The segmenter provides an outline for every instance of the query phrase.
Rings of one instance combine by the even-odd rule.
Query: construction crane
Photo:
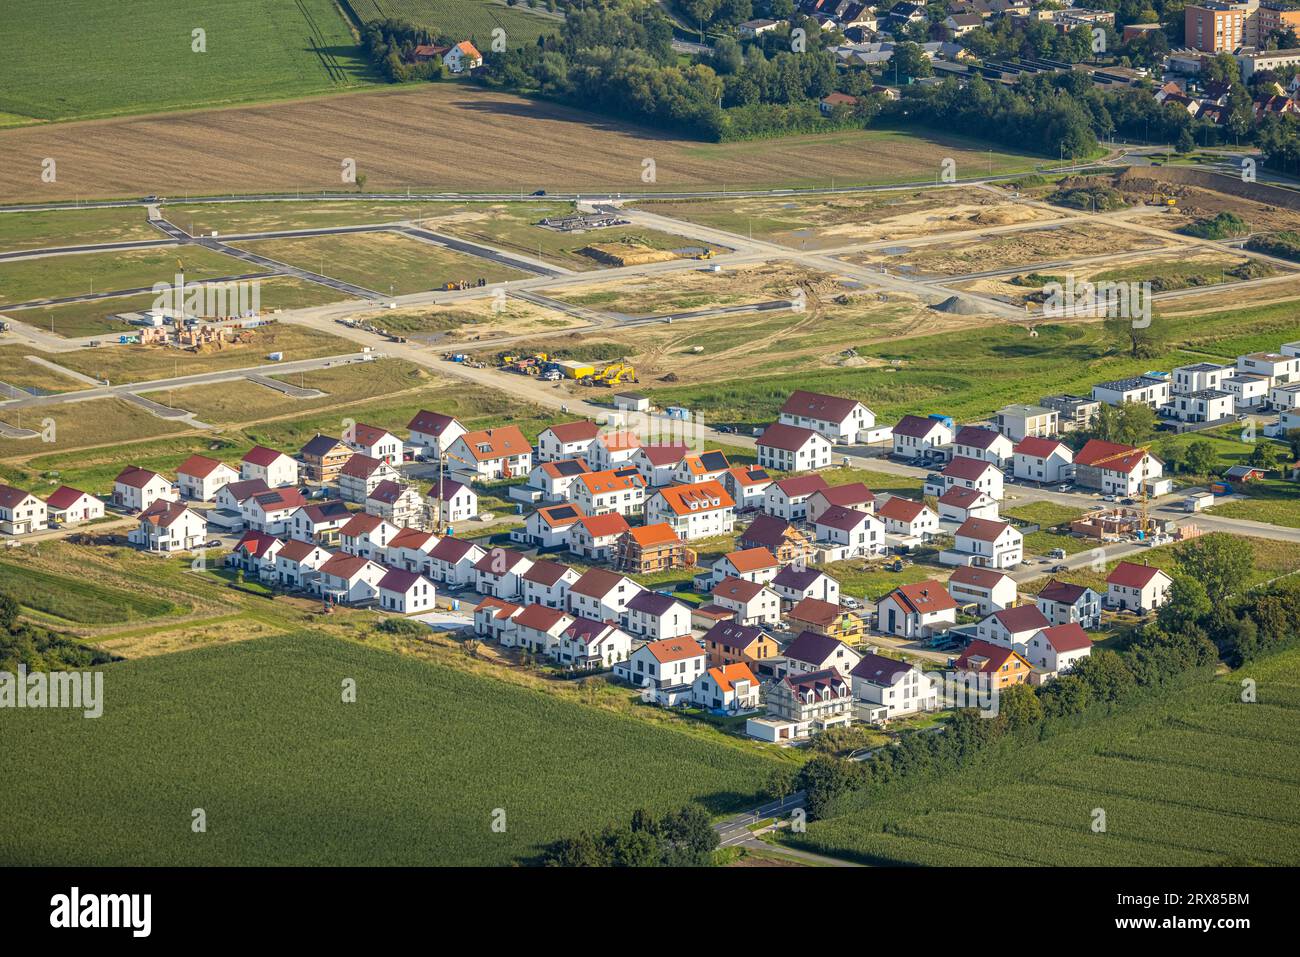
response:
[[[1145,468],[1139,486],[1140,520],[1140,530],[1144,538],[1150,533],[1150,523],[1148,513],[1148,498]],[[1151,446],[1148,444],[1143,446],[1133,447],[1125,451],[1113,454],[1089,463],[1089,467],[1102,467],[1105,463],[1128,458],[1138,453],[1144,460]]]

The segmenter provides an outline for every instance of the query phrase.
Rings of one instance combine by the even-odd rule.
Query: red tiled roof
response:
[[[285,453],[257,444],[244,455],[241,461],[261,467],[268,467]]]
[[[692,637],[681,637],[662,640],[646,644],[644,648],[660,663],[667,663],[703,655],[703,651],[700,646]]]
[[[985,659],[975,670],[985,673],[996,673],[1007,660],[1013,657],[1024,659],[1011,649],[989,643],[981,639],[974,639],[966,648],[955,664],[955,668],[960,671],[972,670],[974,658]]]
[[[1015,453],[1041,458],[1048,458],[1058,449],[1070,450],[1061,442],[1055,440],[1034,436],[1030,436],[1023,439],[1014,448]]]
[[[1106,471],[1132,473],[1149,453],[1131,446],[1108,442],[1097,439],[1090,439],[1074,457],[1075,465],[1094,466]]]
[[[765,547],[754,547],[730,552],[724,556],[739,573],[749,572],[774,567],[778,564],[775,556]]]
[[[1049,627],[1042,630],[1044,637],[1056,652],[1060,653],[1092,647],[1092,641],[1079,623],[1072,622],[1067,624]]]
[[[855,400],[800,390],[795,390],[780,409],[781,414],[794,415],[824,421],[840,422],[849,417],[853,410],[859,403]],[[847,97],[843,100],[831,100],[832,97],[846,95],[833,93],[822,102],[855,102],[855,98]]]
[[[989,462],[967,457],[955,456],[942,472],[945,477],[974,481],[979,479],[990,469],[997,470],[996,466]]]
[[[586,516],[580,519],[579,523],[593,539],[620,535],[629,530],[629,524],[624,516],[616,512],[594,516]]]
[[[957,530],[956,535],[959,536],[972,538],[979,541],[994,542],[1006,529],[1010,528],[1009,523],[979,518],[968,518]]]
[[[54,491],[45,501],[49,509],[64,510],[72,506],[84,496],[89,494],[78,489],[64,485]]]
[[[1034,632],[1049,627],[1050,623],[1038,608],[1036,604],[1027,604],[999,610],[991,616],[998,620],[1009,633],[1016,634],[1027,632]]]
[[[767,587],[762,583],[746,581],[729,575],[712,589],[711,595],[715,600],[722,598],[740,602],[748,602],[761,593]]]
[[[791,452],[795,452],[802,448],[809,442],[820,436],[818,432],[806,428],[778,423],[773,423],[767,427],[757,439],[756,444],[761,447],[771,447]]]
[[[926,507],[925,503],[904,498],[900,496],[893,496],[876,508],[878,516],[896,521],[910,523],[920,516]]]
[[[183,474],[201,478],[206,478],[225,464],[220,461],[209,457],[195,454],[188,457],[177,469],[177,475]]]
[[[811,496],[814,492],[823,491],[830,488],[822,475],[815,473],[784,479],[775,483],[778,488],[789,498],[794,498],[802,496]]]
[[[600,428],[595,422],[588,420],[579,420],[550,426],[546,431],[550,432],[562,443],[568,443],[593,440],[598,436]]]
[[[843,609],[838,605],[811,597],[805,597],[795,604],[788,614],[789,619],[824,626],[830,626],[843,613]]]
[[[1158,567],[1122,561],[1110,572],[1106,579],[1107,583],[1129,588],[1145,588],[1158,574],[1165,574]]]
[[[955,609],[957,604],[947,591],[938,581],[927,580],[921,582],[903,585],[897,588],[886,597],[893,597],[906,608],[919,614],[924,614]]]
[[[135,466],[126,466],[115,479],[115,484],[120,484],[136,488],[143,488],[156,478],[163,478],[158,473]]]
[[[1001,572],[990,569],[964,565],[956,567],[948,581],[984,588],[992,588],[998,585],[1002,580],[1010,580],[1009,576]]]

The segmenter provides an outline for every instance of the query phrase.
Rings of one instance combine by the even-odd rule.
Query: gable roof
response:
[[[629,524],[624,516],[617,512],[612,512],[594,516],[583,516],[578,520],[578,524],[594,539],[620,535],[629,530]]]
[[[969,518],[956,530],[956,535],[986,542],[995,542],[1007,529],[1011,528],[1010,523],[980,518]]]
[[[993,613],[991,617],[995,618],[1009,633],[1016,634],[1024,632],[1036,632],[1050,626],[1051,624],[1035,604],[1026,604],[1002,609]]]
[[[11,509],[16,507],[29,497],[35,497],[34,494],[10,485],[4,484],[0,484],[0,507]]]
[[[206,478],[219,468],[223,467],[225,463],[209,457],[195,454],[188,457],[177,469],[177,475],[185,474],[199,478]]]
[[[345,450],[347,446],[335,437],[323,434],[317,434],[300,448],[300,454],[306,457],[322,458],[341,445]]]
[[[364,558],[340,551],[333,554],[319,569],[322,574],[328,574],[346,580],[350,580],[372,563]]]
[[[772,580],[771,584],[797,591],[803,591],[812,585],[818,578],[822,577],[825,573],[815,568],[807,566],[800,567],[794,562],[783,567]]]
[[[356,453],[349,457],[342,467],[340,474],[363,479],[367,479],[377,470],[384,468],[386,464],[380,460],[361,453]]]
[[[832,655],[843,642],[838,639],[814,632],[804,630],[783,650],[784,657],[812,664],[819,665]]]
[[[1041,632],[1047,642],[1059,653],[1084,649],[1092,647],[1092,641],[1080,624],[1075,622],[1045,628]]]
[[[1075,464],[1087,467],[1094,466],[1103,470],[1131,474],[1149,453],[1132,446],[1108,442],[1097,439],[1090,439],[1074,457]]]
[[[524,580],[550,588],[559,582],[571,571],[570,567],[562,563],[538,558],[523,576]]]
[[[741,602],[748,602],[760,594],[766,587],[763,583],[746,581],[729,575],[716,585],[710,593],[715,601],[720,598]]]
[[[814,524],[843,531],[848,531],[856,528],[865,521],[869,521],[872,517],[868,512],[837,506],[832,506],[824,511],[816,520]]]
[[[996,570],[974,566],[961,565],[956,567],[948,581],[990,589],[995,587],[1004,580],[1015,581],[1002,572]]]
[[[911,671],[913,666],[903,661],[883,656],[873,651],[864,655],[861,660],[850,672],[851,677],[863,680],[871,684],[886,686],[892,685],[898,677]]]
[[[762,570],[778,565],[775,556],[765,547],[752,547],[730,552],[723,556],[740,573]]]
[[[707,672],[721,691],[728,692],[733,691],[735,683],[745,681],[752,685],[757,685],[757,680],[746,663],[739,662],[727,665],[709,668]]]
[[[364,424],[356,423],[353,427],[353,440],[355,444],[370,446],[377,444],[387,436],[397,440],[397,436],[388,430],[383,428]]]
[[[274,536],[258,531],[250,530],[245,532],[235,546],[235,551],[243,551],[256,558],[261,558],[273,545],[282,544],[280,540]]]
[[[380,481],[368,495],[368,499],[385,504],[395,504],[410,487],[390,479]],[[449,493],[444,486],[444,492],[449,499],[454,492]]]
[[[1108,574],[1106,581],[1108,585],[1112,584],[1124,587],[1139,588],[1144,588],[1159,575],[1163,575],[1167,578],[1167,574],[1157,567],[1122,561]]]
[[[472,457],[478,462],[485,462],[509,456],[518,456],[532,453],[531,445],[517,426],[510,425],[493,429],[479,430],[467,432],[456,440],[464,443]]]
[[[787,617],[793,620],[818,625],[824,627],[831,625],[841,615],[845,613],[841,606],[812,597],[805,597],[795,604],[788,613]]]
[[[806,428],[778,423],[771,423],[755,441],[758,446],[775,448],[795,453],[809,442],[820,438],[824,442],[828,441],[814,430]]]
[[[1052,579],[1038,592],[1037,598],[1041,600],[1072,605],[1080,599],[1089,589],[1085,586]]]
[[[417,550],[424,550],[432,544],[436,544],[438,538],[433,533],[413,528],[401,528],[388,543],[389,548],[407,548]]]
[[[742,625],[730,620],[717,621],[705,634],[704,639],[706,643],[714,643],[720,647],[731,651],[742,652],[756,642],[768,636],[762,628],[752,625]]]
[[[876,496],[862,481],[840,485],[830,486],[813,493],[821,496],[828,504],[848,508],[875,502]]]
[[[296,539],[289,539],[277,554],[277,558],[284,558],[289,561],[300,562],[316,551],[320,546],[314,542],[307,542]]]
[[[970,508],[982,499],[993,501],[987,494],[980,489],[954,485],[936,500],[942,504],[964,509]]]
[[[525,607],[513,620],[519,625],[539,631],[546,632],[565,619],[571,619],[571,616],[561,609],[552,608],[538,603],[532,603]]]
[[[648,525],[629,528],[627,534],[639,545],[644,548],[658,545],[671,544],[680,544],[681,540],[669,524],[661,522]]]
[[[684,466],[691,475],[703,475],[724,472],[729,468],[729,464],[724,453],[719,450],[707,450],[701,453],[692,453],[684,456],[678,467]]]
[[[571,477],[592,471],[584,459],[578,458],[556,460],[544,463],[540,466],[544,473],[554,479]]]
[[[840,422],[849,417],[859,403],[855,400],[801,390],[796,390],[789,397],[780,409],[780,413],[824,421]],[[851,96],[848,101],[856,101]]]
[[[241,461],[261,467],[266,467],[275,463],[285,453],[260,445],[256,445],[243,456]]]
[[[750,486],[770,483],[771,479],[766,470],[762,467],[755,465],[729,467],[728,472],[740,486]]]
[[[957,609],[957,603],[940,583],[933,579],[920,582],[901,585],[888,594],[885,599],[893,598],[902,608],[910,613],[925,614]]]
[[[590,568],[581,575],[570,587],[571,594],[576,594],[599,599],[603,598],[615,589],[624,580],[624,576],[610,570],[599,568]]]
[[[956,434],[954,438],[954,444],[964,445],[986,450],[990,448],[1000,440],[1006,439],[1001,433],[977,426],[963,426]]]
[[[689,452],[688,446],[684,444],[657,444],[640,446],[638,454],[643,457],[654,467],[676,466]]]
[[[352,514],[348,521],[340,529],[340,535],[346,537],[357,537],[371,532],[387,521],[383,517],[369,513],[360,512]]]
[[[179,502],[172,502],[165,499],[159,499],[140,515],[140,520],[159,527],[168,528],[188,512],[198,517],[198,513],[194,512],[183,503]]]
[[[594,495],[624,490],[645,488],[645,480],[635,468],[630,467],[582,473],[576,477],[576,482],[586,488],[589,494]]]
[[[66,485],[62,485],[46,498],[47,507],[56,510],[63,510],[72,506],[84,496],[95,498],[80,490]]]
[[[997,671],[1011,659],[1019,659],[1027,668],[1030,664],[1013,649],[993,644],[981,639],[976,639],[971,641],[953,666],[960,671],[974,670],[983,673],[992,673]]]
[[[404,594],[424,577],[420,573],[397,568],[389,568],[377,585],[381,589]]]
[[[893,428],[893,434],[919,438],[923,438],[929,435],[936,427],[943,428],[945,424],[939,420],[913,415],[904,415]]]
[[[587,517],[581,508],[574,504],[565,503],[542,507],[536,510],[537,519],[551,529],[559,529],[568,527]]]
[[[660,594],[649,589],[645,589],[638,593],[626,606],[629,611],[638,611],[644,614],[653,615],[662,615],[680,603],[670,596]]]
[[[241,503],[257,495],[271,491],[264,479],[258,478],[227,483],[218,492],[223,492]]]
[[[811,474],[784,479],[774,483],[787,497],[792,498],[803,496],[809,496],[816,492],[827,490],[829,486],[824,477],[816,472]]]
[[[481,547],[472,542],[450,536],[442,537],[429,554],[431,558],[446,562],[450,564],[455,564],[475,549]]]
[[[998,471],[997,467],[990,462],[962,456],[955,456],[943,470],[941,474],[946,477],[972,481],[980,479],[984,474],[990,470]]]
[[[771,549],[776,549],[781,545],[785,538],[787,531],[797,531],[793,525],[786,520],[767,514],[761,514],[755,518],[740,537],[740,541],[748,545],[762,545]]]
[[[553,434],[558,441],[565,443],[594,440],[599,434],[601,428],[592,420],[577,420],[549,426],[546,430]]]
[[[455,418],[444,414],[425,410],[420,410],[410,421],[407,426],[407,430],[440,438],[445,429],[452,424],[460,425]]]
[[[812,673],[787,673],[779,682],[797,694],[812,692],[817,694],[824,690],[829,690],[838,697],[847,696],[849,689],[849,682],[835,669],[827,669]]]
[[[124,468],[115,479],[115,484],[120,484],[135,488],[143,488],[155,479],[167,480],[158,473],[136,466],[132,465]]]
[[[527,559],[524,555],[511,549],[495,547],[486,551],[474,566],[476,571],[495,574],[505,574],[510,572]],[[497,570],[499,565],[502,570]]]
[[[667,639],[648,643],[642,647],[647,651],[660,663],[666,663],[701,656],[705,653],[693,638],[687,637]]]
[[[1013,450],[1015,454],[1021,454],[1041,458],[1051,457],[1059,448],[1069,452],[1069,447],[1060,441],[1034,436],[1027,436],[1018,443]]]
[[[925,503],[898,496],[892,496],[876,508],[879,517],[901,522],[910,523],[916,520],[926,509]]]
[[[289,488],[278,488],[255,494],[251,499],[264,511],[270,511],[291,508],[295,509],[306,505],[307,501],[299,489],[291,487]]]
[[[345,503],[338,499],[304,505],[301,509],[305,517],[314,524],[327,522],[346,521],[351,514]]]
[[[661,489],[656,493],[675,514],[688,515],[693,512],[734,507],[734,500],[717,480],[710,480],[696,484],[671,486]]]

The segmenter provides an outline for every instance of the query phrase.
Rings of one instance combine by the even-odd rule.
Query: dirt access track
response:
[[[0,202],[17,203],[156,194],[166,196],[350,189],[341,177],[343,159],[354,159],[370,190],[529,192],[536,190],[644,192],[643,159],[655,161],[657,180],[650,188],[660,190],[829,185],[829,170],[835,170],[837,183],[913,181],[937,172],[945,157],[979,170],[991,163],[988,150],[969,151],[959,139],[878,131],[850,131],[721,144],[681,140],[596,115],[460,83],[441,83],[264,105],[37,126],[0,131],[0,165],[12,174],[0,182]],[[56,159],[57,182],[41,182],[42,161]],[[1033,168],[1032,158],[1016,158],[1017,168]]]

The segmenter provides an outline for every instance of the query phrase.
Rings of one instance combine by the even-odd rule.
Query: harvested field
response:
[[[864,243],[929,235],[933,233],[1030,223],[1053,218],[1051,211],[1009,202],[995,192],[967,186],[856,195],[839,195],[823,198],[747,198],[688,201],[651,201],[643,204],[646,211],[802,249],[826,249]]]
[[[988,167],[989,152],[977,141],[934,134],[909,134],[883,130],[849,131],[722,144],[687,141],[549,103],[447,83],[267,105],[12,129],[0,132],[0,165],[8,169],[40,168],[41,157],[60,156],[58,182],[42,186],[42,196],[50,200],[92,196],[193,195],[270,190],[341,190],[341,159],[354,158],[370,189],[523,190],[641,191],[642,158],[656,159],[659,189],[734,186],[830,186],[823,170],[837,169],[836,183],[910,181],[921,171],[937,170],[947,156],[980,171]],[[993,170],[1031,169],[1042,160],[994,151]],[[0,202],[28,199],[32,186],[13,177],[0,184]],[[436,129],[446,143],[474,143],[475,161],[467,163],[463,150],[430,148],[430,130]]]

